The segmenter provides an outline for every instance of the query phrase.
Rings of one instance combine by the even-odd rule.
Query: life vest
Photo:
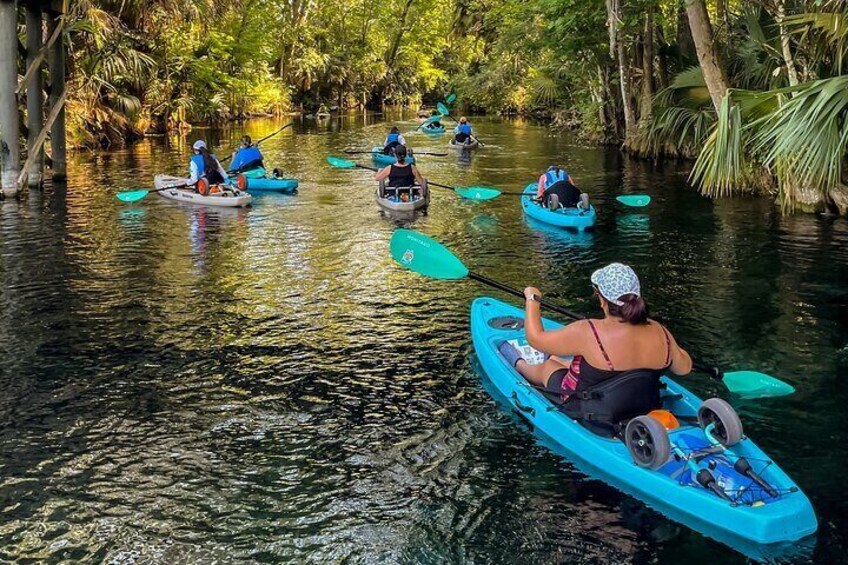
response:
[[[546,181],[545,186],[549,187],[557,182],[569,180],[569,176],[567,172],[563,169],[557,167],[548,170],[545,174]]]
[[[394,143],[399,143],[400,134],[398,133],[390,133],[387,138],[386,141],[385,145],[387,146]]]
[[[205,169],[205,165],[203,157],[201,154],[196,154],[191,156],[191,162],[195,164],[198,172],[198,179],[205,179],[209,176],[207,171]],[[220,176],[220,174],[216,174],[213,178],[216,178]],[[227,179],[220,179],[221,183],[222,182]],[[217,158],[212,154],[213,159]],[[213,171],[216,173],[218,171]]]
[[[458,132],[467,136],[471,135],[472,131],[472,130],[471,126],[467,123],[463,124],[458,125]]]
[[[206,176],[205,165],[203,157],[201,154],[195,154],[191,156],[191,161],[195,166],[198,172],[198,178],[203,178]]]
[[[263,158],[262,154],[256,146],[252,145],[251,146],[242,148],[238,150],[232,164],[232,168],[236,170],[243,170],[247,166],[252,166],[251,169],[261,165]]]

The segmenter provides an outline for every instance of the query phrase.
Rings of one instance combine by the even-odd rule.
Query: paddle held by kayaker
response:
[[[665,327],[648,317],[648,307],[641,295],[640,281],[631,267],[620,263],[613,263],[591,274],[591,282],[603,313],[603,318],[576,321],[560,329],[549,331],[543,329],[540,307],[541,291],[533,287],[525,288],[525,324],[526,338],[530,346],[548,356],[542,364],[532,365],[523,360],[518,350],[506,341],[499,346],[500,353],[529,381],[565,399],[571,395],[588,390],[600,384],[631,377],[637,373],[649,373],[657,378],[643,380],[655,389],[645,391],[645,398],[659,398],[659,377],[667,371],[677,375],[687,375],[692,369],[692,360],[688,353],[680,347]],[[612,403],[616,403],[615,394],[603,397]],[[617,414],[616,406],[610,405],[608,413]],[[656,408],[647,405],[646,410]]]
[[[557,165],[552,165],[540,177],[538,181],[537,200],[543,205],[554,211],[560,208],[578,208],[585,211],[589,209],[589,197],[587,193],[583,193],[574,183],[573,179],[566,170]]]
[[[248,135],[244,135],[241,139],[241,143],[238,149],[233,152],[231,164],[231,171],[235,173],[239,173],[256,169],[264,168],[263,159],[263,155],[257,146],[252,143],[252,138]]]
[[[226,183],[227,173],[214,154],[209,151],[204,140],[197,140],[193,145],[193,149],[194,153],[191,157],[189,166],[190,174],[187,185],[195,186],[200,180],[206,180],[208,185],[216,185]]]

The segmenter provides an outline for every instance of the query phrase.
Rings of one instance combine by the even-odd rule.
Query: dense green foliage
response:
[[[746,189],[772,191],[786,206],[823,204],[848,211],[848,194],[842,184],[848,140],[848,100],[844,83],[848,30],[846,0],[686,0],[362,0],[80,0],[71,4],[70,33],[72,92],[70,112],[77,143],[112,143],[152,130],[162,131],[198,121],[213,122],[256,113],[277,113],[295,109],[314,111],[321,105],[344,108],[437,100],[448,91],[456,91],[467,111],[543,114],[586,140],[618,144],[638,156],[698,158],[692,179],[714,196]]]

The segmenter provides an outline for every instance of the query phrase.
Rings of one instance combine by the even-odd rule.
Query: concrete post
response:
[[[31,74],[26,86],[27,118],[28,137],[27,142],[30,152],[35,146],[37,137],[43,125],[43,105],[42,82],[40,68]],[[43,34],[42,13],[39,7],[29,2],[26,7],[26,34],[27,70],[32,65],[43,44]],[[27,177],[29,187],[40,187],[43,179],[44,153],[42,144],[35,159],[31,159]]]
[[[16,98],[17,80],[17,9],[15,0],[0,0],[0,161],[2,161],[0,177],[0,196],[14,196],[18,190],[17,180],[20,168],[20,151],[18,139],[20,125]]]
[[[66,87],[65,80],[65,47],[64,38],[60,36],[51,47],[47,56],[50,79],[49,100],[51,109],[61,99]],[[52,179],[57,180],[64,180],[66,176],[66,149],[65,126],[65,109],[62,108],[51,128],[50,133],[52,168]],[[53,12],[48,12],[48,35],[52,35],[59,23],[61,14]]]

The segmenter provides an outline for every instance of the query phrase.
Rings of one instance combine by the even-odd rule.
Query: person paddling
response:
[[[261,168],[264,168],[263,159],[263,155],[257,146],[252,144],[251,136],[245,134],[241,139],[241,144],[239,148],[233,152],[232,161],[230,166],[232,171],[238,173]]]
[[[426,182],[416,167],[412,164],[406,162],[407,156],[407,151],[406,147],[402,145],[395,146],[395,154],[397,159],[397,163],[385,167],[377,172],[374,177],[376,181],[388,181],[388,186],[393,188],[396,195],[400,193],[399,188],[413,187],[416,186],[421,187],[420,191],[423,198],[426,194]],[[381,197],[386,198],[387,194],[381,194]],[[410,195],[415,191],[409,190]]]
[[[437,120],[430,123],[427,127],[433,129],[438,129],[442,127],[440,120]],[[437,109],[432,109],[430,118],[437,116],[441,119],[442,115]]]
[[[556,330],[545,330],[542,324],[540,299],[543,294],[536,287],[525,288],[525,321],[526,339],[530,346],[548,356],[544,363],[532,365],[523,360],[518,350],[507,341],[500,344],[499,351],[527,380],[566,400],[569,396],[617,379],[630,378],[637,373],[654,375],[655,379],[646,378],[647,386],[655,386],[657,399],[659,394],[659,378],[666,370],[678,375],[685,375],[692,371],[692,360],[689,354],[680,347],[666,328],[648,317],[648,306],[642,297],[639,279],[631,267],[620,263],[613,263],[594,272],[590,279],[603,314],[603,318],[581,320]],[[610,406],[609,412],[615,413],[615,406]],[[610,395],[611,402],[615,401],[614,395]]]
[[[395,149],[399,146],[405,146],[406,142],[404,138],[400,133],[398,127],[393,126],[384,143],[383,153],[387,155],[395,154]]]
[[[227,173],[218,160],[208,149],[204,140],[197,140],[193,145],[193,149],[194,153],[191,158],[189,166],[190,174],[187,185],[194,186],[202,193],[207,189],[203,189],[197,184],[205,184],[199,181],[205,181],[206,187],[214,185],[225,184],[227,177]]]
[[[579,208],[585,211],[589,209],[589,197],[587,193],[582,193],[566,170],[556,165],[552,165],[540,177],[538,181],[537,200],[543,205],[554,211],[560,208]]]
[[[462,116],[460,119],[458,125],[454,128],[455,139],[456,144],[465,144],[472,136],[472,129],[466,117]]]

